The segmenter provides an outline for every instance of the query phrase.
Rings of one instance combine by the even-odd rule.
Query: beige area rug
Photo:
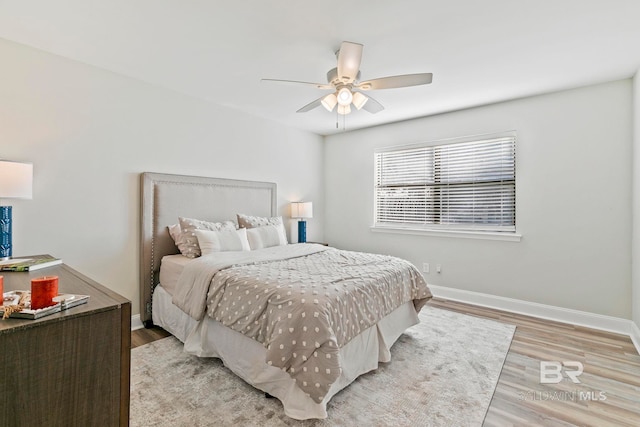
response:
[[[278,399],[265,399],[264,393],[248,385],[225,367],[219,359],[203,359],[183,353],[181,343],[172,336],[132,350],[131,405],[131,426],[429,426],[481,426],[488,408],[515,330],[513,326],[427,306],[420,313],[421,323],[407,330],[392,347],[392,362],[380,364],[378,369],[360,377],[328,403],[328,419],[299,421],[286,416]]]

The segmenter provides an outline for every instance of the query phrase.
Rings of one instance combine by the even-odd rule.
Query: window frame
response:
[[[410,234],[495,240],[514,241],[519,241],[522,237],[517,228],[517,207],[516,203],[517,195],[517,152],[517,136],[515,131],[493,133],[435,140],[410,144],[382,147],[374,150],[373,217],[373,225],[369,228],[374,232],[402,234]],[[401,223],[386,223],[376,222],[378,214],[378,175],[377,158],[380,153],[391,153],[406,150],[445,146],[459,144],[504,139],[505,138],[513,139],[513,213],[514,223],[503,230],[487,229],[491,226],[475,226],[471,223],[463,224],[423,224]],[[442,204],[442,199],[433,199],[432,204],[437,205]],[[437,186],[434,172],[433,187]],[[466,185],[473,185],[468,181]]]

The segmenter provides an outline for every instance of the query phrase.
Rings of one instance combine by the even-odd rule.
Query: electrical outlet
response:
[[[441,272],[441,264],[437,264],[436,269],[436,271],[439,275]]]
[[[423,263],[423,272],[425,273],[429,273],[430,271],[430,267],[429,263]]]

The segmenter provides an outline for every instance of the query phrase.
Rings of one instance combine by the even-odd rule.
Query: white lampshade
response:
[[[353,105],[359,110],[365,105],[369,98],[361,93],[359,92],[354,92],[353,95]]]
[[[291,202],[291,218],[312,218],[313,216],[312,202]]]
[[[32,199],[33,167],[32,163],[24,163],[4,160],[0,160],[0,198]]]
[[[350,113],[351,111],[350,105],[342,106],[344,105],[338,105],[337,112],[338,114],[342,115],[346,115]]]
[[[337,97],[335,93],[332,93],[322,98],[321,103],[327,110],[331,112],[337,103]]]

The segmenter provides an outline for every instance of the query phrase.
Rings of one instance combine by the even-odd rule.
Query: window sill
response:
[[[516,233],[492,232],[470,231],[448,230],[431,230],[412,228],[405,228],[379,227],[371,226],[370,230],[374,232],[398,234],[420,235],[425,236],[462,238],[488,240],[503,241],[520,242],[523,235]]]

